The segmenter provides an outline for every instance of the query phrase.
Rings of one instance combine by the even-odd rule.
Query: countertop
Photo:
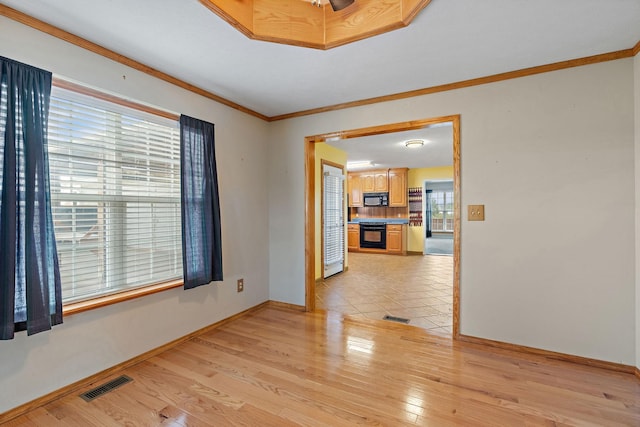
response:
[[[408,218],[352,218],[351,221],[348,221],[348,224],[356,224],[370,222],[383,222],[389,224],[408,224]]]

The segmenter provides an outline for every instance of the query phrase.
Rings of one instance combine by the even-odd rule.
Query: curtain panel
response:
[[[433,192],[434,191],[430,189],[425,190],[426,198],[426,209],[425,216],[426,232],[425,236],[428,238],[432,237],[432,206],[433,202],[431,197]]]
[[[222,264],[221,225],[214,141],[214,124],[182,115],[180,119],[181,137],[181,203],[184,288],[188,289],[207,284],[213,281],[223,281]]]
[[[51,329],[52,325],[62,323],[62,303],[60,279],[50,202],[47,144],[47,128],[52,77],[51,73],[0,56],[0,281],[0,339],[13,339],[15,331],[26,330],[28,335]]]

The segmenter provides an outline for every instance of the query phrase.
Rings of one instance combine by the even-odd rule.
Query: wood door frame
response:
[[[305,137],[304,150],[305,156],[305,311],[315,311],[315,305],[315,159],[316,155],[315,144],[334,138],[346,139],[420,129],[437,123],[452,122],[453,128],[453,154],[454,212],[454,239],[453,310],[453,337],[457,339],[460,334],[460,264],[461,214],[460,149],[460,115],[445,116],[376,126],[356,129],[339,131]]]

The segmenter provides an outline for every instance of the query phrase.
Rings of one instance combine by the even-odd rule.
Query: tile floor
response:
[[[334,311],[354,316],[362,316],[373,319],[382,319],[386,314],[410,319],[409,324],[427,329],[433,332],[452,335],[452,306],[453,256],[417,255],[401,256],[360,253],[348,253],[349,270],[328,278],[316,285],[316,308]]]

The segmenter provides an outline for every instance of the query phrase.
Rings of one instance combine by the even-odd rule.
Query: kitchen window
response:
[[[52,90],[48,129],[48,144],[51,202],[59,261],[64,303],[72,303],[182,278],[180,195],[180,133],[179,122],[54,86]]]

